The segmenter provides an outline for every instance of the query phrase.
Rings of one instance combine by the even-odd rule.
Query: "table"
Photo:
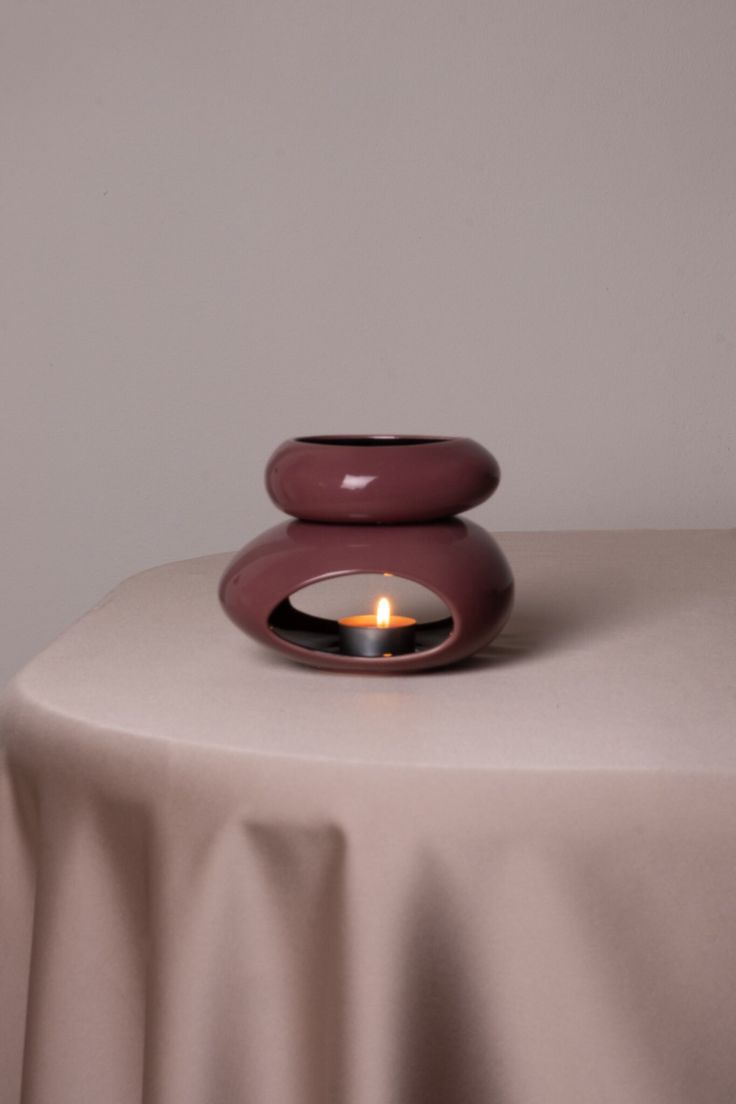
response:
[[[215,601],[216,582],[229,556],[211,556],[157,567],[127,580],[23,670],[3,694],[0,716],[3,752],[0,798],[0,1101],[4,1104],[601,1104],[734,1104],[736,1084],[736,530],[505,533],[499,537],[518,578],[517,607],[505,631],[485,653],[457,669],[412,676],[361,676],[313,671],[258,648],[226,621]]]

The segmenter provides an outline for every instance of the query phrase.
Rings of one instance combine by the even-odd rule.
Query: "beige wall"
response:
[[[734,522],[734,415],[736,408],[736,4],[731,0],[502,0],[375,0],[371,3],[269,0],[63,0],[51,3],[9,1],[3,6],[0,69],[2,116],[2,501],[0,674],[6,675],[120,579],[153,563],[237,546],[276,516],[261,487],[261,466],[274,444],[290,434],[349,431],[470,434],[490,446],[505,469],[501,490],[477,516],[495,528],[731,526]]]

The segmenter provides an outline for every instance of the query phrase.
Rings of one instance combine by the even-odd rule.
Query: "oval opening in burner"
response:
[[[273,610],[268,625],[276,635],[300,647],[339,654],[338,621],[341,617],[375,612],[379,597],[389,597],[392,613],[416,618],[416,651],[424,651],[440,646],[452,632],[453,620],[447,605],[435,592],[411,579],[389,573],[354,573],[335,576],[302,587],[286,598]]]

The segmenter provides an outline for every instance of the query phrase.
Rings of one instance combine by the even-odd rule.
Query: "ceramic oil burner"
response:
[[[336,671],[408,672],[450,664],[470,655],[497,635],[511,611],[514,580],[504,555],[492,537],[478,525],[453,516],[480,504],[496,490],[501,472],[490,452],[468,438],[387,436],[307,437],[287,441],[274,452],[266,468],[266,487],[275,504],[296,519],[274,527],[246,545],[229,564],[220,582],[219,597],[225,612],[237,626],[257,640],[305,664]],[[363,575],[379,577],[382,595],[374,612],[351,608],[334,617],[318,616],[299,608],[298,595],[314,585],[337,577]],[[438,599],[444,615],[426,621],[412,615],[412,609],[391,610],[391,591],[401,579],[420,585]]]

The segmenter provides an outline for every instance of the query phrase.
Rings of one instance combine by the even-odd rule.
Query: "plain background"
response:
[[[0,677],[6,676],[120,580],[155,563],[236,547],[279,517],[261,487],[263,462],[279,440],[304,433],[387,432],[472,435],[492,449],[504,468],[501,489],[476,515],[493,529],[733,526],[736,409],[736,4],[731,0],[502,0],[375,0],[369,3],[269,0],[27,0],[5,0],[1,9],[2,199],[2,501]]]

